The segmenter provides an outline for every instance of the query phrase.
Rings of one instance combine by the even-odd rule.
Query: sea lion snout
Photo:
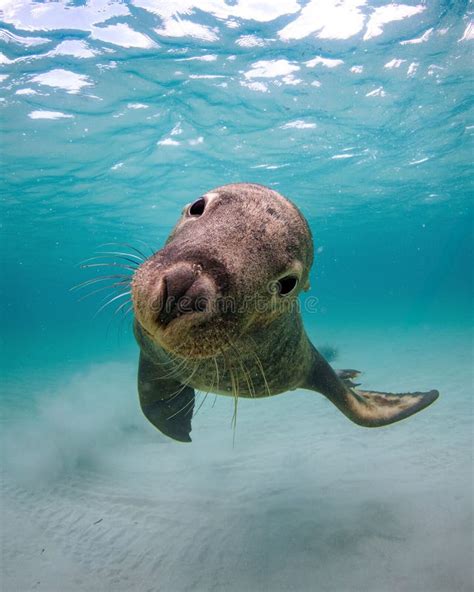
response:
[[[165,271],[160,284],[160,289],[154,304],[155,322],[160,326],[165,327],[173,320],[183,315],[191,313],[202,313],[210,311],[217,294],[215,283],[209,275],[202,273],[202,267],[198,264],[185,264],[177,264]]]

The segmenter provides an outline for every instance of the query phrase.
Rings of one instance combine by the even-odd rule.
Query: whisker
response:
[[[213,391],[216,375],[214,373],[211,385],[207,392],[205,394],[202,400],[194,414],[194,418],[196,416],[206,400],[209,393]],[[213,357],[214,363],[215,361],[215,357]]]
[[[234,410],[231,423],[235,431],[236,422],[237,418],[238,392],[238,387],[233,369],[234,368],[230,365],[226,355],[224,353],[224,359],[226,367],[230,375],[231,385],[232,391],[232,395],[234,399]]]
[[[248,387],[250,396],[255,398],[256,394],[251,375],[246,366],[240,351],[235,344],[234,344],[228,339],[229,343],[236,353],[238,357],[241,368]]]
[[[185,405],[173,414],[167,418],[169,420],[176,416],[177,415],[182,412],[188,407],[190,407],[193,403],[194,405],[194,397],[191,397],[191,399],[185,403]]]
[[[83,264],[88,263],[94,261],[98,261],[112,259],[112,257],[117,257],[122,260],[126,261],[134,266],[134,268],[138,268],[142,261],[141,259],[136,260],[121,254],[109,253],[103,252],[105,253],[97,253],[93,256],[81,262]],[[111,264],[115,261],[110,261]]]
[[[213,357],[214,361],[216,370],[216,380],[217,378],[216,387],[217,392],[219,389],[220,376],[219,371],[219,367],[217,359],[217,357]],[[217,393],[216,392],[212,405],[213,409],[217,400]],[[222,356],[224,355],[222,350],[220,350],[221,357]]]
[[[209,394],[210,391],[207,391],[204,396],[197,409],[194,413],[193,416],[196,417],[196,416],[203,405],[206,399]]]
[[[152,380],[163,380],[171,378],[177,376],[189,366],[188,362],[184,360],[172,368],[171,371]]]
[[[185,388],[189,386],[189,382],[194,374],[196,370],[199,365],[199,363],[198,363],[189,377],[181,384],[179,388],[170,395],[170,396],[165,400],[170,401],[177,397]],[[170,419],[179,413],[179,412],[183,410],[181,409],[174,414],[167,419]],[[185,406],[186,407],[187,403]]]
[[[219,390],[219,369],[217,360],[215,356],[213,358],[216,370],[216,390]]]
[[[81,261],[78,265],[82,269],[89,269],[96,270],[104,267],[105,275],[95,274],[95,277],[90,278],[70,288],[71,292],[85,291],[78,300],[80,302],[86,299],[107,291],[106,297],[100,300],[98,309],[94,315],[94,319],[98,315],[107,307],[131,294],[130,286],[132,278],[140,264],[146,259],[142,252],[131,245],[125,245],[133,252],[126,252],[121,249],[96,252],[94,256]],[[122,329],[123,321],[133,308],[133,302],[128,298],[116,308],[112,318],[116,317],[121,312],[123,316],[118,329]],[[128,288],[126,292],[119,294],[117,288]],[[100,248],[104,248],[113,243],[100,244]],[[120,258],[121,261],[109,260],[114,257]],[[110,321],[105,334],[109,335]],[[86,289],[92,287],[92,290]]]
[[[81,302],[86,299],[96,294],[108,289],[112,289],[116,287],[129,285],[129,282],[115,282],[117,283],[106,285],[108,286],[103,286],[88,293],[84,295],[78,299],[78,302]],[[114,293],[112,291],[111,295]]]
[[[126,309],[125,316],[129,314],[133,309],[133,302],[127,310]]]
[[[262,376],[268,395],[268,396],[272,396],[266,377],[263,366],[259,357],[257,353],[256,352],[256,345],[255,341],[251,338],[255,346],[255,350],[251,350],[252,355],[255,357],[258,366]]]
[[[263,366],[258,355],[256,352],[252,352],[255,357],[261,373],[262,377],[264,381],[266,390],[267,390],[268,396],[272,396],[266,376]]]
[[[140,263],[144,261],[143,258],[136,255],[132,253],[123,252],[119,251],[100,251],[95,254],[102,256],[102,255],[107,256],[118,256],[123,258],[127,258],[129,257],[133,259],[135,261],[140,262]]]
[[[166,365],[170,365],[176,363],[182,364],[180,363],[189,361],[185,358],[179,356],[179,352],[181,348],[180,348],[174,353],[168,353],[169,360],[164,360],[159,363]]]
[[[129,278],[128,281],[130,281],[131,276],[127,274],[116,274],[114,275],[100,276],[100,277],[89,279],[79,284],[72,287],[69,291],[76,291],[83,288],[96,283],[105,281],[111,279]]]
[[[140,256],[142,261],[146,261],[148,258],[143,252],[132,245],[128,243],[116,242],[108,242],[110,243],[106,243],[99,245],[99,249],[100,248],[111,246],[124,246],[134,251]]]
[[[198,370],[201,365],[201,361],[199,360],[195,362],[193,370],[190,376],[186,379],[185,383],[189,385],[189,384],[191,380],[194,376]]]
[[[132,317],[128,317],[129,312],[133,309],[133,305],[132,303],[122,316],[119,322],[118,333],[119,339],[123,332],[123,329],[124,323],[127,319],[127,318],[131,321],[133,321],[133,314]]]
[[[169,354],[170,359],[161,362],[161,365],[171,367],[171,371],[169,373],[156,378],[153,380],[159,380],[164,378],[168,378],[180,372],[188,366],[189,366],[189,360],[185,358],[180,358],[171,354]]]
[[[96,313],[95,312],[94,318],[104,309],[115,301],[125,296],[131,295],[131,291],[127,291],[120,294],[108,301],[100,307]]]
[[[179,388],[170,395],[167,399],[165,399],[170,401],[177,397],[188,385],[189,387],[189,382],[194,374],[196,370],[197,366],[196,366],[186,380],[185,380],[180,384]]]
[[[238,383],[235,376],[232,367],[229,368],[231,377],[232,389],[234,400],[234,408],[232,420],[233,432],[233,447],[235,444],[235,440],[237,421],[238,404],[239,396]]]
[[[181,384],[178,389],[177,389],[171,393],[170,397],[167,398],[166,401],[171,400],[178,396],[188,385],[186,384]]]
[[[89,268],[102,267],[117,267],[121,268],[128,269],[134,272],[136,271],[136,267],[134,267],[120,263],[114,262],[105,262],[101,263],[86,263],[88,264],[82,263],[81,262],[80,267],[85,269]],[[131,273],[130,276],[132,275]]]
[[[156,251],[156,249],[154,249],[146,242],[140,239],[136,239],[136,242],[138,242],[145,246],[150,252],[151,254],[150,256],[154,255]]]
[[[116,309],[114,313],[114,317],[115,316],[129,304],[129,301],[127,301],[119,305]],[[133,305],[132,306],[133,308]]]

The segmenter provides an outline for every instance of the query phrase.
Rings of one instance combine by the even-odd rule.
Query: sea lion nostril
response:
[[[165,279],[168,299],[173,299],[177,302],[188,290],[196,280],[196,277],[191,267],[180,267],[172,269],[166,274]]]
[[[158,324],[162,325],[166,325],[179,316],[194,312],[206,312],[209,308],[209,304],[215,292],[212,279],[201,274],[202,269],[201,266],[186,266],[188,265],[174,268],[167,272],[163,280],[157,313],[155,317]]]

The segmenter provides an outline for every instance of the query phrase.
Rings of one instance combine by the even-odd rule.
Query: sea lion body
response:
[[[218,187],[187,206],[163,248],[139,266],[132,279],[132,296],[135,315],[134,332],[141,350],[138,383],[141,407],[148,419],[164,433],[177,440],[190,441],[191,419],[194,406],[194,390],[234,396],[236,403],[239,397],[257,398],[270,396],[298,388],[307,388],[324,394],[354,422],[370,427],[392,423],[427,406],[438,396],[437,391],[396,395],[356,390],[352,380],[358,373],[354,371],[335,372],[314,347],[305,332],[298,305],[298,293],[309,288],[309,274],[313,258],[313,242],[308,224],[296,206],[278,193],[261,185],[242,183]]]

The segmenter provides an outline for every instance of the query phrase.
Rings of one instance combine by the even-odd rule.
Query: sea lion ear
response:
[[[303,286],[302,289],[305,292],[309,291],[311,288],[310,284],[309,279],[308,279]]]
[[[195,394],[192,388],[166,377],[167,372],[158,365],[153,363],[141,352],[138,377],[138,387],[141,409],[148,420],[160,431],[165,435],[180,442],[191,442],[190,431],[195,399]]]

